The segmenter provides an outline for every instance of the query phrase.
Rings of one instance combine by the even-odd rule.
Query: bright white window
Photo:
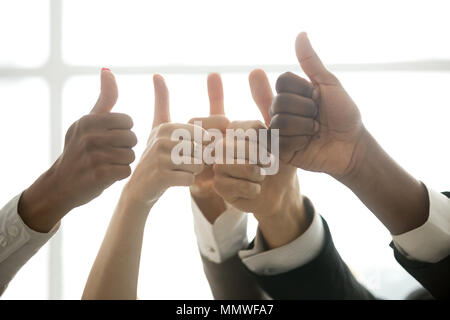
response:
[[[139,143],[135,150],[140,156],[150,130],[153,114],[152,73],[162,73],[167,80],[170,92],[172,121],[186,122],[193,116],[207,116],[206,74],[217,70],[223,74],[227,115],[233,120],[261,118],[249,92],[247,75],[255,66],[267,70],[273,85],[280,73],[288,70],[301,73],[295,58],[294,42],[297,32],[307,31],[321,57],[338,76],[360,108],[366,125],[389,153],[414,175],[440,191],[448,187],[449,175],[442,174],[450,160],[450,151],[445,140],[449,136],[450,100],[447,93],[450,86],[450,56],[448,6],[447,1],[380,1],[369,3],[360,1],[240,0],[145,1],[137,0],[3,0],[0,4],[0,103],[3,113],[0,129],[3,152],[0,187],[2,204],[28,186],[61,153],[64,134],[70,124],[89,111],[97,98],[100,67],[109,67],[116,73],[120,92],[116,111],[128,113],[134,120]],[[418,284],[396,263],[389,245],[390,235],[349,190],[327,176],[299,171],[302,192],[312,199],[317,209],[329,222],[337,248],[361,281],[382,298],[402,298]],[[68,214],[58,235],[25,266],[11,283],[3,298],[79,299],[124,182],[113,185],[94,201]],[[188,191],[182,187],[167,191],[150,213],[143,247],[138,295],[141,299],[162,298],[198,299],[212,297],[203,272],[193,230]],[[254,234],[255,221],[251,220],[249,233]]]

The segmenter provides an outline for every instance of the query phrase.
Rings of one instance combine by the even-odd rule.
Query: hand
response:
[[[311,81],[311,83],[291,73],[285,73],[278,78],[276,86],[278,94],[275,98],[271,109],[272,117],[270,128],[280,129],[280,159],[296,167],[311,171],[325,172],[339,178],[348,175],[357,164],[359,142],[365,135],[365,131],[358,108],[344,89],[336,77],[326,69],[313,49],[305,33],[301,33],[296,39],[296,53],[302,68]]]
[[[296,173],[296,168],[290,165],[280,163],[279,173],[266,176],[261,173],[261,166],[247,162],[247,164],[214,164],[214,188],[226,201],[239,210],[253,213],[258,221],[267,244],[271,248],[277,247],[290,242],[296,238],[308,228],[309,222],[304,211],[303,200],[300,194],[298,181]],[[267,77],[262,70],[255,70],[248,76],[252,95],[266,122],[270,121],[269,111],[273,96]],[[229,125],[228,129],[266,129],[266,125],[258,121],[234,121]],[[262,149],[262,143],[257,146]]]
[[[103,191],[116,181],[121,180],[129,176],[131,172],[130,165],[135,158],[132,148],[137,142],[136,136],[131,130],[133,124],[132,120],[128,115],[110,112],[117,100],[118,92],[114,76],[109,69],[103,69],[101,73],[101,92],[97,102],[89,114],[84,116],[73,124],[68,130],[65,137],[65,143],[63,152],[50,169],[45,173],[29,188],[22,195],[19,205],[19,213],[27,224],[36,231],[47,232],[68,212],[72,209],[88,202],[100,195]]]
[[[200,117],[191,119],[189,123],[194,124],[194,122],[201,121],[202,126],[205,130],[212,129],[219,129],[224,135],[226,129],[229,125],[229,121],[224,112],[224,98],[222,81],[220,75],[216,73],[213,73],[208,76],[207,82],[209,99],[210,103],[210,117]],[[195,177],[195,182],[190,189],[193,196],[200,197],[209,196],[216,193],[213,187],[213,179],[214,173],[211,167],[205,167],[202,173]]]
[[[213,185],[214,176],[214,172],[211,166],[205,166],[204,171],[195,177],[195,183],[189,188],[192,196],[206,218],[213,224],[220,214],[226,210],[226,206],[224,201],[216,192]],[[194,122],[201,121],[202,126],[205,130],[214,129],[221,131],[222,137],[229,124],[229,121],[224,112],[224,98],[222,81],[220,75],[216,73],[208,75],[207,83],[208,93],[210,104],[210,117],[194,118],[189,121],[192,125]]]
[[[200,130],[203,135],[208,135],[206,131],[200,127],[189,124],[184,124],[170,123],[169,100],[168,90],[163,78],[156,74],[153,79],[154,83],[155,97],[155,105],[154,118],[152,130],[145,150],[130,179],[124,189],[123,196],[127,199],[146,207],[150,208],[170,186],[190,186],[194,183],[195,175],[201,173],[204,167],[203,161],[199,164],[195,164],[196,153],[192,152],[195,148],[201,148],[194,140],[194,130]],[[171,140],[172,132],[177,129],[183,129],[189,131],[192,141],[185,140],[180,143],[187,144],[191,151],[191,164],[176,164],[172,161],[171,156],[172,149],[181,142],[178,140]]]
[[[429,203],[427,190],[423,184],[405,171],[387,154],[364,127],[359,110],[335,76],[326,69],[313,49],[305,33],[301,33],[296,39],[296,53],[302,68],[313,84],[290,73],[282,74],[277,81],[277,96],[274,100],[271,110],[273,116],[270,127],[280,129],[280,155],[281,159],[295,166],[306,170],[324,172],[331,175],[351,189],[378,218],[392,234],[400,234],[414,229],[422,225],[428,219]]]

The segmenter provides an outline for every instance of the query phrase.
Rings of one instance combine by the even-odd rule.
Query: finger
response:
[[[258,197],[261,192],[261,188],[260,184],[247,181],[247,180],[236,179],[228,176],[217,174],[219,175],[214,175],[214,182],[213,186],[217,193],[222,196],[225,200],[229,202],[233,202],[240,198],[250,199],[254,199]]]
[[[234,130],[226,135],[228,136],[232,133],[235,137],[239,139],[243,139],[245,134],[245,139],[248,139],[250,141],[255,141],[262,144],[265,148],[267,145],[266,141],[260,140],[260,129],[267,130],[267,126],[259,120],[253,120],[249,121],[234,121],[230,123],[227,129],[232,129]],[[248,131],[252,128],[253,130]]]
[[[335,76],[327,70],[314,50],[308,38],[306,33],[302,32],[297,37],[295,45],[296,49],[296,54],[301,66],[303,70],[312,81],[320,84],[337,85],[340,83]]]
[[[279,129],[280,136],[293,136],[314,135],[318,130],[319,126],[318,122],[311,118],[302,117],[288,114],[277,114],[272,118],[270,126],[273,129]]]
[[[282,161],[287,161],[291,160],[295,153],[302,150],[306,149],[311,140],[311,136],[283,136],[285,137],[280,137],[279,142],[279,154]]]
[[[271,155],[265,144],[245,139],[236,138],[231,140],[231,145],[224,139],[217,141],[214,146],[215,154],[215,163],[220,164],[244,164],[248,163],[263,166],[267,164],[268,159]],[[264,158],[260,157],[264,156]]]
[[[161,126],[158,133],[160,137],[167,137],[172,139],[172,137],[176,138],[175,133],[183,133],[183,136],[188,136],[194,141],[196,137],[203,140],[198,142],[208,141],[209,135],[207,131],[201,127],[197,125],[190,124],[172,123],[167,123]]]
[[[223,86],[220,74],[216,73],[212,73],[208,75],[207,82],[208,94],[210,105],[210,115],[221,115],[225,114],[224,109],[224,99]]]
[[[97,165],[105,164],[122,165],[128,165],[135,161],[135,155],[133,150],[128,148],[115,148],[109,147],[92,153],[91,158],[92,164]]]
[[[214,164],[213,170],[216,172],[233,178],[246,180],[257,183],[263,181],[265,177],[263,173],[263,169],[257,165],[253,164],[245,163],[247,164],[239,164],[241,165],[233,164]]]
[[[274,99],[271,108],[271,115],[274,116],[275,114],[282,113],[290,114],[294,115],[314,118],[317,114],[318,111],[315,103],[312,99],[290,93],[279,93]]]
[[[193,141],[186,140],[180,141],[175,141],[162,138],[157,139],[152,147],[163,157],[160,161],[165,161],[170,165],[171,163],[175,165],[182,163],[203,164],[203,151],[202,146]]]
[[[103,114],[99,114],[92,117],[92,121],[91,125],[101,127],[105,129],[111,130],[118,129],[131,129],[134,125],[131,117],[126,114],[120,113],[107,113]]]
[[[256,69],[251,72],[249,76],[249,82],[252,96],[260,111],[267,126],[270,122],[270,109],[272,102],[273,97],[273,93],[269,82],[266,73],[260,69]]]
[[[232,121],[229,125],[227,129],[235,129],[233,130],[241,129],[245,131],[249,129],[256,129],[254,130],[263,129],[267,129],[267,127],[265,124],[258,120],[247,120],[243,121]]]
[[[163,77],[156,73],[153,77],[154,88],[155,102],[154,111],[153,128],[163,123],[170,122],[169,98],[168,88],[167,87]]]
[[[229,126],[230,122],[224,115],[212,115],[208,117],[199,117],[190,119],[188,123],[193,124],[201,122],[203,128],[206,129],[217,129],[224,133],[227,127]]]
[[[137,138],[134,132],[130,130],[110,130],[106,132],[99,135],[97,147],[105,146],[109,146],[117,148],[130,148],[134,147],[137,143]]]
[[[276,84],[276,91],[279,93],[290,93],[295,94],[309,98],[312,98],[314,89],[312,84],[307,80],[293,73],[289,72],[286,72],[278,77]]]
[[[118,96],[118,90],[116,81],[113,73],[107,68],[103,68],[101,72],[101,91],[98,99],[96,103],[90,113],[106,113],[110,112],[114,105],[116,104]]]

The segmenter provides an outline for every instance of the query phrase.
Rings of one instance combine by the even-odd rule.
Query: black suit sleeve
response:
[[[215,263],[210,261],[205,257],[200,254],[203,264],[204,271],[210,286],[213,295],[215,299],[224,300],[262,300],[267,298],[252,276],[246,270],[238,255],[235,256],[221,263]]]
[[[264,291],[274,299],[374,299],[374,296],[362,285],[357,281],[337,251],[333,243],[330,231],[324,219],[323,220],[326,237],[324,246],[319,254],[316,258],[305,265],[285,273],[276,275],[258,275],[247,269],[253,276]]]
[[[429,263],[414,261],[406,258],[402,254],[391,241],[391,246],[394,251],[394,255],[398,263],[421,284],[426,289],[427,289],[432,296],[437,299],[450,299],[450,256],[448,256],[442,260],[436,263]],[[450,198],[450,192],[444,192],[445,195]]]

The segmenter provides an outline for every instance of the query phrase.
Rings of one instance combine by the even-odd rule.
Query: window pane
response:
[[[3,150],[0,171],[0,206],[2,207],[12,198],[24,190],[49,167],[49,102],[47,85],[43,80],[36,78],[11,81],[0,80],[0,105],[3,112],[0,128],[1,145]],[[4,299],[47,299],[47,284],[48,280],[47,267],[47,247],[37,253],[19,272],[9,286],[2,297]]]
[[[243,0],[195,0],[141,1],[80,0],[63,2],[63,50],[65,59],[72,64],[107,65],[220,64],[242,65],[277,64],[295,63],[294,43],[295,37],[300,31],[307,31],[326,63],[346,63],[441,58],[450,58],[450,43],[442,40],[449,38],[450,22],[448,18],[449,2],[444,0],[422,1],[396,1],[382,0],[370,3],[356,0],[337,1],[331,0],[304,1],[298,0]]]
[[[49,39],[49,0],[2,0],[0,3],[0,39],[1,43],[0,66],[24,66],[28,67],[42,65],[48,57]]]
[[[442,170],[450,161],[450,150],[443,148],[450,133],[450,129],[447,124],[450,113],[446,93],[450,78],[450,74],[434,73],[340,73],[338,75],[360,108],[367,126],[388,152],[413,174],[437,190],[448,188],[448,175],[443,175]],[[396,263],[389,245],[391,238],[384,228],[350,191],[326,175],[299,171],[302,192],[313,200],[317,210],[326,218],[331,228],[336,245],[344,258],[360,280],[382,298],[402,298],[418,284]],[[156,298],[212,298],[204,276],[193,231],[189,196],[186,189],[175,188],[168,191],[151,211],[144,241],[138,294],[141,299]],[[65,220],[64,251],[64,298],[79,298],[122,187],[123,182],[115,185],[93,202],[72,212]],[[134,130],[140,140],[135,152],[139,157],[145,146],[152,122],[153,102],[153,92],[151,76],[118,76],[120,96],[116,111],[129,113],[134,119]],[[206,116],[208,112],[208,101],[206,93],[206,75],[168,75],[166,78],[170,92],[172,121],[185,122],[193,116]],[[98,77],[75,77],[67,83],[64,95],[64,128],[89,110],[96,100],[98,92]],[[261,119],[250,95],[246,74],[227,74],[223,76],[226,102],[226,111],[231,120]],[[277,75],[269,74],[270,80],[274,85]],[[254,230],[248,231],[254,235]]]

